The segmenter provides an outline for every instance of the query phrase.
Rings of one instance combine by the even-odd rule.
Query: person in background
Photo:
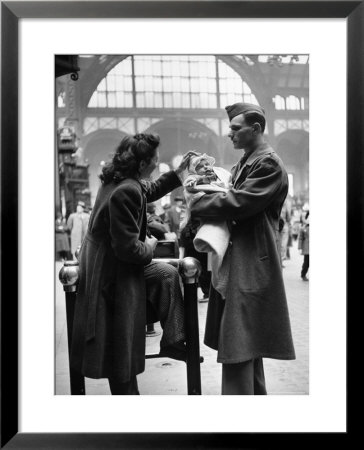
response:
[[[227,292],[225,302],[211,285],[210,289],[204,343],[217,351],[217,361],[222,363],[222,395],[267,395],[263,363],[263,358],[290,360],[295,359],[295,354],[280,259],[280,252],[278,240],[278,223],[282,207],[288,192],[288,176],[282,161],[266,141],[263,134],[266,122],[264,109],[257,105],[244,103],[238,103],[225,107],[231,124],[229,136],[237,152],[243,150],[243,155],[232,170],[232,188],[227,192],[207,193],[191,205],[191,215],[206,220],[215,218],[229,221],[231,230],[230,245],[230,266]]]
[[[287,258],[287,251],[288,245],[291,216],[289,208],[289,204],[286,200],[283,205],[280,217],[279,225],[280,237],[281,257],[282,267],[285,267],[283,263]]]
[[[183,211],[183,201],[184,201],[183,197],[177,196],[174,199],[174,203],[166,212],[168,220],[166,221],[169,225],[170,231],[175,233],[179,243],[180,237],[180,224],[182,219]]]
[[[69,239],[67,231],[67,225],[65,220],[60,212],[58,212],[55,223],[55,242],[56,260],[66,261],[70,250]]]
[[[301,225],[303,225],[305,222],[305,217],[307,213],[309,210],[309,206],[308,202],[305,202],[302,207],[301,209],[300,220]]]
[[[309,211],[307,211],[305,217],[304,222],[299,232],[298,243],[298,249],[301,250],[301,254],[304,256],[303,263],[301,271],[301,279],[304,281],[309,281],[307,277],[307,273],[309,268]]]
[[[76,212],[70,214],[67,221],[67,227],[70,233],[71,243],[71,252],[74,259],[76,259],[75,254],[76,250],[82,243],[87,231],[88,224],[90,219],[90,215],[85,212],[85,203],[82,201],[78,201]]]
[[[297,241],[299,233],[301,223],[300,222],[300,210],[296,209],[295,209],[292,216],[292,236],[294,241]]]
[[[155,237],[159,240],[165,239],[165,235],[169,230],[168,226],[164,223],[160,216],[156,215],[156,207],[155,203],[147,203],[147,227],[151,235]]]
[[[162,213],[159,215],[164,224],[166,224],[168,227],[170,232],[170,228],[168,222],[168,211],[169,211],[171,207],[170,203],[165,203],[163,206],[163,213]]]
[[[293,247],[293,242],[292,227],[292,223],[289,224],[288,235],[287,245],[286,258],[288,260],[292,259],[291,258],[290,248]]]

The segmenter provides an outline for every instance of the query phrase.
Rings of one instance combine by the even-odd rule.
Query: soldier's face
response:
[[[235,149],[245,149],[251,143],[254,138],[253,131],[253,127],[246,124],[243,113],[232,119],[230,123],[230,130],[228,135],[232,141],[233,145]]]

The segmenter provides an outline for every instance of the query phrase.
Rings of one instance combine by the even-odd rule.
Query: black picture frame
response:
[[[18,70],[18,23],[20,18],[174,18],[347,18],[347,72],[348,76],[347,97],[347,266],[347,306],[361,290],[360,280],[364,273],[363,253],[363,227],[364,213],[363,204],[364,184],[362,180],[364,163],[364,1],[251,1],[118,1],[72,2],[53,1],[1,2],[1,322],[1,448],[26,449],[30,448],[65,449],[83,448],[87,449],[106,448],[256,448],[267,442],[273,443],[279,435],[283,445],[298,439],[297,433],[280,434],[276,433],[57,433],[18,433],[18,427],[18,270]],[[335,441],[351,436],[350,424],[348,420],[348,432],[335,435]],[[299,444],[305,444],[311,433],[303,433],[299,438]],[[320,443],[320,433],[315,433],[315,443]],[[352,350],[348,344],[348,364]],[[327,436],[323,433],[322,437],[327,444]]]

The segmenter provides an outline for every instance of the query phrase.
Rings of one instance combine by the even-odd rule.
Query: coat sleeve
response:
[[[68,217],[67,224],[67,229],[70,231],[72,231],[73,225],[73,221],[74,217],[73,213]]]
[[[168,232],[168,228],[163,224],[155,220],[152,220],[148,221],[147,225],[149,229],[150,233],[158,239],[164,239],[164,235]]]
[[[146,265],[151,261],[153,256],[151,248],[145,245],[145,243],[139,240],[140,231],[138,223],[139,221],[139,216],[142,212],[143,200],[141,192],[135,186],[129,185],[124,185],[114,191],[109,200],[110,226],[111,245],[118,259],[124,262]]]
[[[174,171],[169,171],[159,177],[156,181],[152,182],[145,182],[145,186],[147,187],[146,195],[148,204],[149,203],[157,200],[181,185],[180,179]]]
[[[210,217],[215,218],[222,217],[226,219],[243,221],[265,210],[285,184],[287,184],[286,175],[277,161],[269,156],[256,163],[242,184],[239,189],[232,189],[225,193],[206,194],[191,205],[191,212],[194,216],[201,217]]]

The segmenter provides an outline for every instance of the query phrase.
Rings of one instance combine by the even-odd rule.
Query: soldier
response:
[[[230,265],[228,285],[225,301],[211,286],[205,333],[205,344],[214,349],[218,350],[217,361],[222,363],[222,394],[267,395],[262,357],[288,360],[295,359],[289,316],[281,267],[279,241],[279,219],[282,207],[288,191],[288,176],[281,160],[271,147],[265,141],[263,135],[266,123],[264,110],[258,105],[238,103],[226,107],[230,122],[229,136],[235,149],[244,151],[243,156],[232,169],[232,188],[226,193],[207,193],[194,203],[191,209],[192,217],[200,217],[204,219],[224,219],[229,221],[231,230],[230,251]]]

